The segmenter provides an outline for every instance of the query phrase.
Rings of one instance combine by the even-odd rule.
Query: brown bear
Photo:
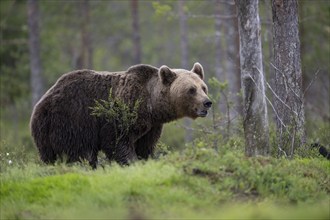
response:
[[[161,134],[163,124],[186,116],[194,119],[198,117],[205,117],[212,104],[207,95],[208,89],[203,80],[204,76],[203,68],[199,63],[195,63],[191,71],[182,69],[171,69],[165,65],[159,68],[148,65],[136,65],[123,72],[99,72],[91,70],[77,70],[63,75],[58,80],[46,93],[34,107],[30,123],[31,132],[40,155],[42,162],[53,164],[59,156],[66,155],[68,163],[87,159],[91,166],[95,168],[97,164],[97,155],[99,151],[103,151],[108,159],[116,161],[120,164],[126,164],[137,159],[146,159],[153,154],[154,148]],[[131,103],[141,99],[137,114],[137,119],[127,135],[115,144],[113,124],[101,117],[91,116],[91,106],[95,106],[95,100],[106,100],[110,89],[114,97],[119,98],[125,103]]]

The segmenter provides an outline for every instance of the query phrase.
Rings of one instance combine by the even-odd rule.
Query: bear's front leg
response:
[[[128,165],[133,162],[137,160],[137,156],[135,152],[134,146],[131,141],[127,138],[123,138],[122,140],[118,141],[118,143],[116,144],[114,153],[113,158],[118,164],[123,165]]]
[[[129,136],[125,135],[118,137],[117,133],[114,128],[112,124],[106,123],[101,129],[99,134],[100,138],[100,148],[105,154],[107,158],[111,161],[115,160],[118,163],[122,165],[126,165],[138,159],[137,158],[134,146],[132,141]]]
[[[151,156],[152,157],[154,153],[155,146],[161,135],[163,125],[161,124],[160,124],[152,127],[148,132],[138,139],[136,143],[135,144],[135,151],[137,155],[138,159],[147,159]]]

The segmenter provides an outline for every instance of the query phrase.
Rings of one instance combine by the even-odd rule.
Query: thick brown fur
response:
[[[159,69],[148,65],[140,65],[134,66],[123,72],[98,72],[91,70],[80,70],[64,74],[46,93],[35,106],[31,118],[30,126],[32,135],[37,146],[42,162],[53,164],[59,156],[66,155],[68,162],[73,162],[87,159],[92,167],[96,167],[98,151],[103,151],[110,160],[114,160],[121,164],[126,164],[137,159],[146,159],[153,154],[154,148],[161,134],[163,124],[187,116],[193,118],[206,116],[207,111],[212,104],[207,96],[207,87],[203,81],[204,75],[202,66],[197,62],[191,71],[179,69],[173,69],[163,66]],[[124,100],[126,104],[133,103],[138,100],[142,100],[138,112],[138,119],[131,129],[128,135],[115,144],[113,126],[103,118],[92,116],[90,107],[95,106],[95,100],[107,99],[111,88],[113,96]]]

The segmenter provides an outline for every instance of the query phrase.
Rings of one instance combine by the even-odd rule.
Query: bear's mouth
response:
[[[199,117],[206,117],[208,113],[208,111],[206,110],[201,110],[203,111],[198,111],[197,114]]]

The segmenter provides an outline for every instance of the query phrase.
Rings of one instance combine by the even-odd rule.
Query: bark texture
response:
[[[240,73],[239,66],[240,68],[239,51],[239,43],[238,24],[238,20],[237,16],[233,16],[224,23],[225,27],[225,32],[227,49],[226,56],[226,68],[227,78],[229,85],[229,89],[231,94],[230,98],[233,102],[234,106],[230,113],[232,118],[237,116],[237,112],[241,113],[241,98],[237,95],[240,91],[241,84],[240,79]],[[225,10],[229,15],[233,15],[237,14],[236,7],[234,3],[230,4],[224,4]]]
[[[240,56],[241,76],[241,80],[243,92],[243,103],[244,107],[243,112],[243,123],[246,145],[245,150],[246,156],[265,155],[269,154],[269,137],[267,115],[267,108],[265,99],[265,95],[262,60],[262,52],[260,34],[260,23],[258,11],[258,0],[237,0],[236,2],[238,11],[240,42]]]
[[[134,64],[140,64],[141,62],[141,41],[140,32],[139,21],[138,4],[138,0],[131,0],[131,8],[132,18],[133,42],[133,46],[134,56],[133,60]]]
[[[220,16],[222,15],[222,3],[220,0],[216,0],[214,10],[215,8],[215,74],[217,78],[221,81],[225,81],[226,79],[224,69],[223,58],[223,54],[225,54],[224,48],[221,39],[223,35],[222,34],[222,25],[223,27],[222,21]]]
[[[92,56],[93,58],[92,52],[93,54],[92,47],[91,35],[90,24],[90,5],[89,0],[84,0],[77,2],[79,6],[79,17],[81,16],[80,32],[81,36],[81,44],[80,48],[78,48],[79,52],[78,56],[75,61],[75,66],[74,64],[75,69],[92,69],[93,67],[93,61]]]
[[[180,32],[180,36],[181,56],[181,66],[184,70],[188,68],[188,59],[189,61],[188,52],[188,33],[187,20],[187,16],[185,12],[184,11],[184,4],[185,4],[184,0],[179,0],[178,5],[179,3],[179,18]],[[190,130],[191,124],[191,120],[189,119],[184,119],[184,125],[186,128],[185,138],[185,142],[191,142],[193,138],[192,137],[192,131]]]
[[[32,107],[36,104],[42,95],[44,88],[44,84],[42,76],[42,68],[40,56],[40,50],[39,27],[39,11],[38,2],[35,0],[28,0],[27,4],[28,14],[29,43],[30,63],[31,76],[30,74],[30,83],[32,94]]]
[[[188,30],[187,23],[187,17],[184,11],[184,0],[179,0],[179,14],[180,32],[180,36],[181,54],[181,67],[185,69],[188,68],[188,36],[187,32],[188,34],[187,28]]]
[[[285,0],[272,0],[273,28],[274,61],[275,77],[274,76],[275,93],[274,102],[277,113],[277,128],[278,146],[281,152],[285,151],[288,156],[292,156],[296,148],[301,146],[305,143],[304,120],[304,108],[302,86],[302,75],[301,68],[300,47],[298,17],[298,4],[297,0],[283,1]]]

